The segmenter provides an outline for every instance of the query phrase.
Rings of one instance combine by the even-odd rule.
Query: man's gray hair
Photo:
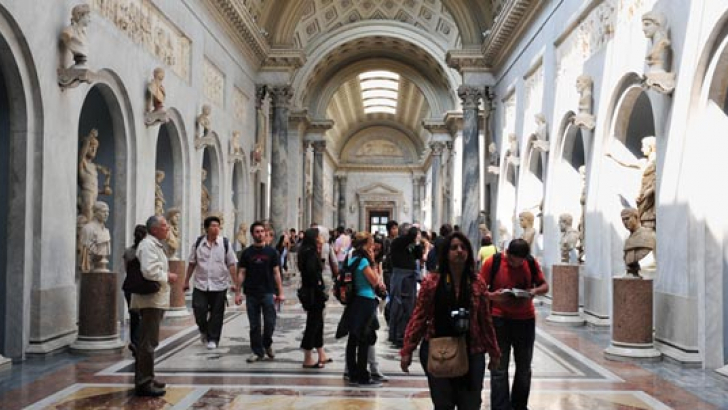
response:
[[[162,216],[159,216],[156,215],[149,217],[146,222],[147,233],[151,233],[153,227],[158,226],[161,221]]]

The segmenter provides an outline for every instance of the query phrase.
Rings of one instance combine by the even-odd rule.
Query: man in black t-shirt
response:
[[[250,327],[250,341],[253,354],[247,360],[250,364],[264,359],[266,354],[271,360],[276,356],[272,347],[272,337],[276,322],[276,304],[285,301],[280,272],[280,255],[274,248],[265,245],[266,231],[263,222],[254,222],[249,229],[255,242],[243,251],[239,260],[235,301],[237,305],[242,304],[243,298],[241,288],[245,295],[246,306]],[[263,317],[263,328],[261,334],[261,313]]]

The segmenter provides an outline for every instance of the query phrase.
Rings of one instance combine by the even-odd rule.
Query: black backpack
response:
[[[228,238],[224,237],[223,238],[225,254],[226,258],[229,248],[229,243]],[[203,235],[198,237],[195,243],[195,253],[196,251],[203,239],[207,235]]]
[[[493,283],[496,275],[499,270],[501,263],[502,253],[495,253],[492,258],[493,259],[492,264],[488,286],[488,290],[492,292],[493,290]],[[538,278],[538,272],[535,260],[532,255],[528,255],[526,258],[532,277],[532,284],[534,287]]]
[[[336,299],[343,305],[349,304],[355,295],[354,275],[361,261],[362,257],[358,257],[354,258],[352,263],[349,263],[349,256],[344,261],[340,270],[334,281],[333,288],[333,292]]]

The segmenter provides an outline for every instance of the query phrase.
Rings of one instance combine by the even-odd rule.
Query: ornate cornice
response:
[[[448,51],[446,55],[446,62],[448,66],[455,69],[460,73],[471,71],[488,71],[489,68],[485,58],[481,50],[477,49],[454,49]]]
[[[228,34],[246,51],[258,61],[256,61],[259,65],[266,60],[270,52],[270,48],[265,38],[264,32],[258,27],[255,21],[249,13],[246,8],[243,0],[205,0],[206,5],[213,10],[219,20],[224,23],[223,27],[227,29]]]
[[[320,119],[318,120],[315,119],[310,121],[308,128],[308,132],[325,132],[333,128],[336,123],[332,120],[327,120],[329,119],[323,120]]]
[[[261,70],[266,71],[278,71],[282,69],[296,70],[304,65],[306,61],[306,56],[304,51],[300,49],[270,49],[262,65]]]
[[[486,36],[481,48],[481,52],[490,67],[495,68],[499,66],[510,47],[519,37],[518,32],[528,25],[535,15],[535,11],[545,2],[534,0],[506,0],[505,4],[493,23],[491,29],[486,32]]]
[[[376,165],[354,164],[339,164],[339,169],[340,171],[349,173],[354,172],[379,173],[402,172],[406,173],[423,172],[422,166],[418,165]]]

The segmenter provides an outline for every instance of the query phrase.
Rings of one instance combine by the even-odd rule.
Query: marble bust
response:
[[[105,224],[109,216],[109,208],[106,203],[99,201],[93,205],[93,219],[83,226],[79,234],[79,260],[80,270],[85,273],[90,272],[108,272],[107,266],[109,262],[107,258],[111,252],[111,237],[108,229]]]
[[[489,161],[488,172],[496,175],[500,173],[500,161],[499,154],[497,151],[497,147],[495,142],[491,142],[488,147]]]
[[[533,249],[534,242],[536,235],[536,231],[534,227],[534,221],[535,217],[533,213],[528,211],[524,211],[519,214],[519,224],[523,230],[521,238],[528,242],[529,246]]]
[[[543,152],[547,152],[549,150],[548,131],[548,127],[545,115],[543,113],[539,113],[535,115],[535,119],[537,126],[536,130],[532,136],[533,140],[533,144],[534,148]]]
[[[145,124],[149,126],[158,123],[164,123],[170,120],[164,108],[164,104],[166,97],[166,92],[163,83],[165,72],[163,68],[158,67],[153,70],[153,77],[147,87],[147,109],[145,115]]]
[[[587,186],[586,185],[586,167],[583,165],[579,167],[579,172],[581,179],[581,192],[580,199],[581,213],[579,222],[578,226],[579,238],[579,242],[577,247],[579,259],[580,262],[584,262],[585,258],[585,225],[586,203]]]
[[[161,185],[162,182],[165,178],[165,174],[162,170],[157,170],[155,176],[155,182],[156,180],[155,188],[155,215],[160,216],[164,215],[164,209],[166,202],[164,198],[164,194]]]
[[[235,156],[240,156],[244,155],[243,149],[240,143],[241,133],[238,131],[233,131],[230,142],[230,155],[234,157]]]
[[[653,230],[643,227],[640,222],[638,210],[633,208],[626,208],[621,213],[621,218],[624,225],[631,233],[625,242],[624,247],[624,258],[627,274],[636,277],[641,278],[640,273],[641,267],[639,263],[655,250],[656,244],[655,232]]]
[[[518,137],[514,132],[509,135],[509,147],[506,151],[506,157],[509,163],[517,167],[520,163],[519,154]]]
[[[88,55],[88,44],[86,31],[90,21],[90,6],[86,4],[82,4],[74,6],[71,13],[71,24],[62,30],[60,37],[65,49],[69,51],[73,56],[74,64],[72,68],[84,69],[86,66]]]
[[[166,251],[167,257],[171,260],[177,260],[177,254],[180,244],[180,225],[181,210],[176,207],[172,207],[167,211],[166,218],[169,223],[168,235],[166,239]]]
[[[209,212],[211,201],[209,192],[205,184],[205,180],[207,179],[207,170],[203,168],[201,171],[201,220],[207,217]]]
[[[241,248],[241,249],[245,249],[247,246],[247,239],[248,225],[244,222],[239,224],[239,226],[238,230],[236,234],[236,239],[239,244],[240,244]]]
[[[576,126],[590,130],[593,130],[595,126],[595,119],[593,115],[593,96],[592,98],[593,81],[592,77],[588,75],[581,75],[577,77],[576,83],[576,87],[579,94],[578,112],[574,118],[574,123]]]
[[[214,141],[212,136],[211,121],[210,117],[212,109],[209,104],[203,104],[201,112],[196,119],[196,126],[197,136],[195,141],[195,145],[197,149],[210,145],[213,145]]]
[[[642,28],[645,35],[650,41],[650,47],[645,58],[647,69],[644,77],[644,81],[647,86],[663,94],[669,94],[675,89],[675,73],[670,72],[671,42],[668,36],[667,20],[664,14],[652,11],[642,15]]]
[[[260,165],[262,160],[263,151],[262,150],[262,146],[260,143],[256,143],[253,150],[251,152],[251,163],[253,167],[253,168],[257,169]]]
[[[636,199],[637,208],[642,226],[654,230],[656,229],[656,213],[655,204],[656,182],[656,139],[653,135],[642,138],[641,145],[641,151],[645,157],[636,162],[623,161],[616,158],[609,152],[606,156],[612,159],[620,165],[631,168],[642,170],[642,176],[639,194]]]
[[[560,214],[559,221],[559,226],[561,234],[560,244],[561,258],[561,263],[577,263],[576,247],[579,239],[579,232],[573,228],[573,218],[569,213]]]
[[[98,132],[96,129],[92,129],[85,139],[82,145],[79,156],[78,175],[78,196],[77,203],[79,215],[78,216],[78,224],[81,226],[89,222],[92,218],[94,204],[96,203],[99,193],[99,173],[106,176],[101,194],[106,195],[112,195],[111,185],[111,170],[94,162],[99,147]]]

